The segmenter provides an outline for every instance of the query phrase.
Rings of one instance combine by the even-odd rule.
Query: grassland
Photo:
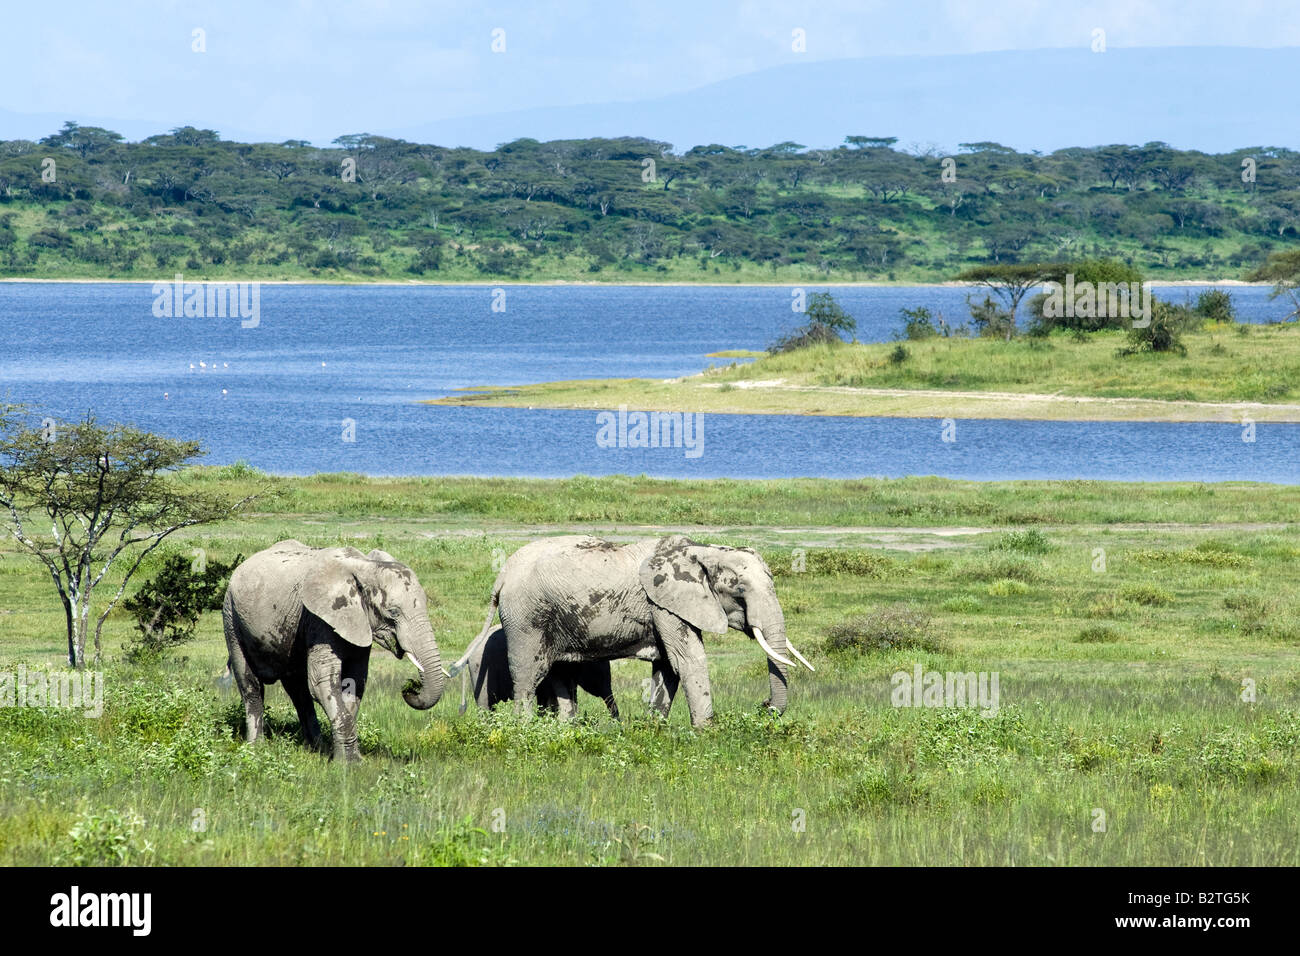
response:
[[[1221,421],[1300,422],[1300,326],[1212,324],[1185,337],[1186,355],[1152,353],[1120,357],[1116,352],[1126,342],[1123,332],[1101,332],[1079,337],[1060,332],[1043,339],[1025,337],[1009,342],[986,338],[935,338],[913,342],[816,346],[742,363],[715,364],[699,374],[672,380],[620,379],[569,381],[463,390],[432,403],[567,408],[628,408],[726,413],[1088,420]]]
[[[410,667],[376,651],[361,717],[362,766],[332,765],[299,744],[291,705],[277,686],[268,693],[271,740],[252,749],[239,743],[243,714],[237,695],[218,681],[225,661],[218,614],[204,615],[196,641],[156,667],[122,662],[127,620],[111,617],[105,632],[107,699],[100,719],[50,710],[0,708],[0,863],[319,864],[1222,864],[1300,864],[1295,826],[1300,795],[1300,488],[1248,484],[970,483],[941,480],[678,482],[644,479],[368,479],[350,475],[271,480],[237,467],[190,472],[183,480],[238,494],[263,484],[276,491],[252,513],[176,542],[226,560],[284,538],[387,549],[414,568],[431,596],[431,615],[446,657],[458,653],[478,629],[498,558],[533,536],[571,530],[621,537],[678,529],[706,541],[756,545],[774,570],[792,638],[818,668],[792,677],[790,707],[781,719],[758,712],[766,688],[762,656],[739,634],[707,637],[717,716],[714,727],[693,733],[680,703],[666,724],[644,715],[641,664],[618,662],[614,679],[624,721],[609,721],[598,701],[584,697],[579,722],[521,721],[509,712],[456,714],[458,684],[432,712],[410,711],[397,695]],[[0,670],[61,666],[62,615],[40,568],[0,540]],[[926,670],[999,672],[999,713],[890,706],[890,675],[920,663]],[[905,603],[930,618],[888,635],[876,613]],[[834,627],[868,644],[861,653],[826,650]],[[1243,681],[1253,681],[1258,700],[1243,702]]]

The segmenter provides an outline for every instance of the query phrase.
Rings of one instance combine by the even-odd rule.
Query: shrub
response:
[[[861,814],[882,808],[897,806],[909,806],[926,803],[931,795],[931,787],[919,778],[912,768],[901,769],[893,766],[874,768],[856,780],[833,800],[833,808],[855,814]]]
[[[1124,587],[1121,591],[1121,596],[1124,600],[1147,606],[1162,606],[1174,603],[1174,597],[1170,592],[1152,585],[1135,585]]]
[[[803,557],[803,564],[800,571],[795,569],[794,554],[775,556],[767,562],[775,577],[802,572],[840,576],[849,575],[875,579],[880,579],[900,568],[896,560],[876,551],[841,548],[807,550]]]
[[[928,613],[912,604],[897,603],[833,626],[828,632],[827,650],[834,652],[851,652],[860,654],[878,650],[911,649],[938,651],[943,650],[943,642],[931,632],[931,618]]]
[[[1207,739],[1198,757],[1198,761],[1203,770],[1212,775],[1222,777],[1238,783],[1264,783],[1276,777],[1282,771],[1282,767],[1264,752],[1262,744],[1255,736],[1232,731],[1211,734]]]
[[[1129,328],[1128,345],[1117,350],[1117,355],[1126,356],[1148,353],[1174,353],[1185,356],[1186,348],[1182,341],[1182,335],[1198,323],[1199,319],[1188,307],[1176,305],[1153,299],[1150,320],[1146,325]]]
[[[1056,264],[1044,272],[1044,279],[1065,286],[1067,275],[1073,275],[1075,287],[1088,282],[1098,292],[1104,284],[1114,283],[1129,286],[1143,282],[1142,274],[1133,267],[1119,261],[1107,259],[1094,259]],[[1049,331],[1054,328],[1064,328],[1084,333],[1109,328],[1124,328],[1132,320],[1119,314],[1111,315],[1109,304],[1104,308],[1094,309],[1091,316],[1080,315],[1048,317],[1044,315],[1044,308],[1048,298],[1046,294],[1039,294],[1028,300],[1027,309],[1031,316],[1030,328]],[[1130,314],[1136,304],[1130,303]]]
[[[978,336],[983,337],[1009,339],[1015,335],[1015,324],[1013,315],[988,296],[985,296],[984,300],[978,303],[968,300],[972,322]]]
[[[1231,294],[1225,290],[1217,289],[1211,289],[1202,292],[1198,295],[1193,310],[1196,314],[1209,321],[1230,323],[1238,321]]]
[[[841,344],[843,340],[833,331],[823,326],[817,325],[802,326],[783,336],[767,348],[770,354],[779,354],[819,344]]]
[[[1120,640],[1120,634],[1114,629],[1105,625],[1092,625],[1085,628],[1076,636],[1075,641],[1081,643],[1112,643]]]
[[[1008,532],[1002,535],[998,541],[992,545],[992,549],[997,550],[1014,551],[1027,554],[1042,554],[1047,552],[1052,548],[1045,535],[1039,529],[1027,529]]]
[[[1277,608],[1274,601],[1260,594],[1245,592],[1235,592],[1224,596],[1223,603],[1226,609],[1236,612],[1242,632],[1249,634],[1260,634],[1272,629],[1270,622],[1276,615]],[[1277,631],[1284,632],[1285,627],[1278,627]]]
[[[978,558],[963,561],[954,567],[954,576],[968,581],[987,582],[1005,579],[1013,579],[1029,583],[1037,580],[1039,576],[1036,564],[1021,556],[989,554]]]
[[[459,821],[443,825],[435,835],[415,851],[415,864],[426,866],[459,867],[488,865],[494,862],[501,862],[502,848],[493,845],[493,840],[487,831],[474,825],[473,818],[468,816]]]
[[[808,323],[784,335],[768,348],[769,353],[778,354],[821,343],[839,344],[843,342],[842,333],[852,334],[856,329],[856,320],[839,305],[830,293],[815,293],[810,297],[805,313]]]
[[[1220,568],[1231,568],[1247,566],[1251,562],[1248,557],[1230,550],[1212,541],[1205,541],[1188,550],[1176,551],[1165,549],[1149,549],[1133,552],[1132,557],[1139,562],[1152,563],[1178,562]]]
[[[191,639],[201,611],[220,609],[226,581],[244,556],[238,554],[232,563],[207,562],[197,569],[184,554],[174,553],[166,557],[159,572],[144,582],[134,595],[123,601],[123,607],[134,617],[137,634],[126,644],[127,660],[138,661],[157,658],[165,651]]]
[[[970,595],[959,595],[947,599],[941,606],[944,611],[955,613],[974,613],[982,610],[983,606],[977,597]]]
[[[924,340],[942,335],[946,337],[952,333],[941,315],[936,318],[927,307],[922,306],[915,309],[901,308],[900,313],[903,319],[903,325],[902,338],[913,341]]]
[[[890,364],[899,365],[907,361],[911,357],[909,352],[902,344],[897,344],[889,355]]]
[[[151,844],[141,838],[137,840],[137,832],[145,826],[145,820],[131,809],[123,813],[110,809],[101,812],[83,811],[67,835],[67,845],[58,856],[58,866],[121,866],[139,862],[153,852]]]
[[[1225,608],[1256,617],[1265,617],[1271,608],[1271,602],[1263,596],[1246,592],[1235,592],[1224,597],[1223,601]]]

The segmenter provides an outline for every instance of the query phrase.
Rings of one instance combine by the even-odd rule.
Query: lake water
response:
[[[708,366],[707,353],[730,348],[762,348],[797,322],[789,287],[513,286],[487,287],[263,285],[256,328],[244,328],[238,318],[156,318],[151,284],[0,283],[0,396],[66,419],[93,410],[102,421],[128,421],[155,432],[202,439],[213,465],[241,460],[273,472],[357,471],[372,474],[574,475],[624,473],[679,477],[892,476],[926,474],[975,479],[1058,478],[1300,481],[1300,425],[1257,425],[1254,442],[1244,442],[1240,425],[958,420],[954,442],[944,442],[936,420],[705,415],[701,455],[688,458],[684,449],[600,448],[595,412],[426,406],[416,402],[466,386],[596,377],[676,377]],[[834,288],[835,296],[857,320],[860,340],[887,341],[899,326],[898,309],[924,305],[957,321],[966,315],[964,288]],[[1231,290],[1242,318],[1257,322],[1281,318],[1287,309],[1260,287]],[[1194,288],[1164,288],[1155,295],[1181,302]],[[355,422],[354,441],[344,441],[344,419]]]

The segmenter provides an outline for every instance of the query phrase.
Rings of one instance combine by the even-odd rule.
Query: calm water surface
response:
[[[465,386],[593,377],[676,377],[708,366],[707,353],[730,348],[761,348],[798,321],[788,288],[503,286],[505,311],[493,311],[492,287],[262,285],[258,327],[244,329],[237,318],[155,318],[151,284],[0,283],[0,396],[69,419],[93,409],[103,421],[124,420],[154,431],[203,440],[215,465],[242,460],[280,474],[346,470],[375,474],[565,475],[639,473],[671,477],[895,476],[924,473],[971,479],[1069,478],[1300,481],[1300,425],[1257,425],[1254,442],[1243,442],[1240,425],[958,420],[955,442],[944,442],[936,420],[710,415],[703,420],[703,455],[689,459],[683,449],[600,448],[595,412],[426,406],[415,403]],[[837,299],[857,318],[860,340],[888,340],[897,328],[899,308],[923,305],[958,320],[965,315],[965,289],[931,287],[834,289]],[[1241,316],[1248,321],[1278,319],[1287,310],[1262,288],[1232,289]],[[1165,287],[1157,296],[1180,301],[1197,289]],[[355,441],[343,441],[343,420],[355,421]]]

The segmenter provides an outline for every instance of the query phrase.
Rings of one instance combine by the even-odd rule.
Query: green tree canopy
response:
[[[171,439],[124,425],[101,425],[91,416],[71,424],[45,417],[38,425],[25,422],[24,409],[13,405],[0,408],[0,501],[4,527],[21,548],[45,566],[64,608],[69,665],[83,667],[95,588],[113,575],[116,591],[95,621],[95,659],[100,657],[100,629],[142,561],[170,535],[183,528],[222,519],[258,496],[233,501],[175,480],[174,472],[203,454],[197,442]]]

